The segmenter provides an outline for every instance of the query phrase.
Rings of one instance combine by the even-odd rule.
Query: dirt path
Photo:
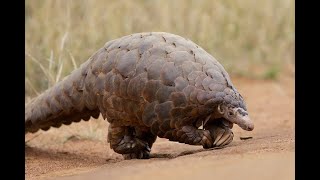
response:
[[[282,179],[294,179],[294,153],[295,149],[294,120],[294,79],[282,77],[279,81],[268,81],[233,78],[233,82],[244,97],[246,101],[251,119],[255,121],[255,129],[251,132],[245,132],[235,125],[233,131],[235,135],[233,142],[228,147],[208,151],[196,146],[192,146],[173,142],[158,138],[152,150],[153,159],[145,160],[123,160],[121,156],[111,151],[106,141],[107,122],[101,120],[76,124],[69,127],[63,127],[59,129],[53,129],[46,132],[40,132],[26,136],[27,140],[35,138],[29,141],[25,151],[26,159],[26,179],[63,179],[67,180],[76,179],[141,179],[147,177],[153,179],[187,179],[204,178],[227,179]],[[85,133],[86,129],[91,129],[95,137],[90,140],[79,139],[71,135],[75,133]],[[241,136],[252,136],[252,139],[240,140]]]

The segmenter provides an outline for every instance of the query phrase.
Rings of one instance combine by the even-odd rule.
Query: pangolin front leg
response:
[[[193,145],[202,145],[204,149],[216,147],[221,147],[226,145],[232,142],[234,136],[232,131],[227,127],[222,126],[219,124],[211,124],[206,126],[208,128],[206,129],[197,129],[196,127],[188,125],[184,126],[180,129],[176,131],[176,133],[177,141],[188,144]]]
[[[208,130],[198,129],[193,126],[189,125],[186,125],[177,130],[173,132],[175,134],[172,136],[176,137],[176,140],[181,143],[184,143],[192,145],[201,145],[205,148],[209,148],[213,147],[213,140]]]
[[[222,147],[232,142],[234,135],[231,129],[223,124],[222,121],[218,121],[209,123],[204,126],[204,129],[208,130],[210,133],[211,137],[213,140],[213,146],[216,147]]]
[[[146,159],[150,158],[150,154],[151,148],[156,139],[155,135],[151,134],[150,130],[144,127],[119,126],[111,123],[109,127],[108,134],[108,142],[110,142],[110,147],[116,152],[123,155],[125,159]]]

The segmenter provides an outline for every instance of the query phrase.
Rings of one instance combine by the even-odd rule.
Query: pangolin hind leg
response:
[[[115,125],[111,123],[109,127],[108,134],[108,142],[110,143],[110,147],[116,152],[123,155],[125,159],[148,159],[150,156],[151,147],[156,139],[155,135],[151,134],[150,130],[147,129],[143,127],[120,126]]]
[[[141,156],[143,159],[148,159],[150,156],[150,152],[153,144],[156,140],[157,136],[153,134],[152,133],[150,129],[151,128],[140,126],[136,126],[135,129],[135,138],[141,142],[146,143],[147,143],[147,148],[148,146],[149,151],[145,151],[143,150],[139,153],[135,153],[125,154],[124,157],[126,159],[132,159],[139,158],[140,160]]]

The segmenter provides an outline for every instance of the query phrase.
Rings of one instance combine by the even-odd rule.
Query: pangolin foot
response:
[[[133,138],[135,139],[129,141],[122,144],[120,143],[118,147],[116,148],[116,152],[121,152],[123,155],[124,159],[149,159],[150,157],[150,152],[151,150],[148,144],[148,143],[145,142],[137,138]]]
[[[125,160],[134,159],[149,159],[150,157],[150,152],[146,150],[141,150],[141,151],[133,153],[127,154],[123,154],[123,156]]]
[[[209,130],[211,135],[211,137],[213,140],[213,147],[222,147],[231,143],[233,139],[234,135],[231,129],[230,128],[225,126],[221,124],[211,124],[206,127],[206,130]]]

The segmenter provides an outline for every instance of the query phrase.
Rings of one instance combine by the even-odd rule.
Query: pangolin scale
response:
[[[220,63],[212,56],[199,46],[190,40],[177,35],[163,32],[152,32],[148,33],[138,33],[125,36],[108,42],[72,73],[37,97],[25,105],[25,133],[34,133],[40,129],[47,130],[51,127],[59,127],[63,124],[67,125],[83,120],[88,121],[91,117],[98,118],[100,114],[110,123],[108,131],[108,141],[115,152],[123,154],[125,158],[149,158],[151,148],[157,137],[166,138],[170,140],[193,145],[201,145],[205,148],[228,145],[233,139],[232,127],[234,122],[245,130],[251,131],[254,127],[248,115],[244,100],[232,83],[228,74]]]

